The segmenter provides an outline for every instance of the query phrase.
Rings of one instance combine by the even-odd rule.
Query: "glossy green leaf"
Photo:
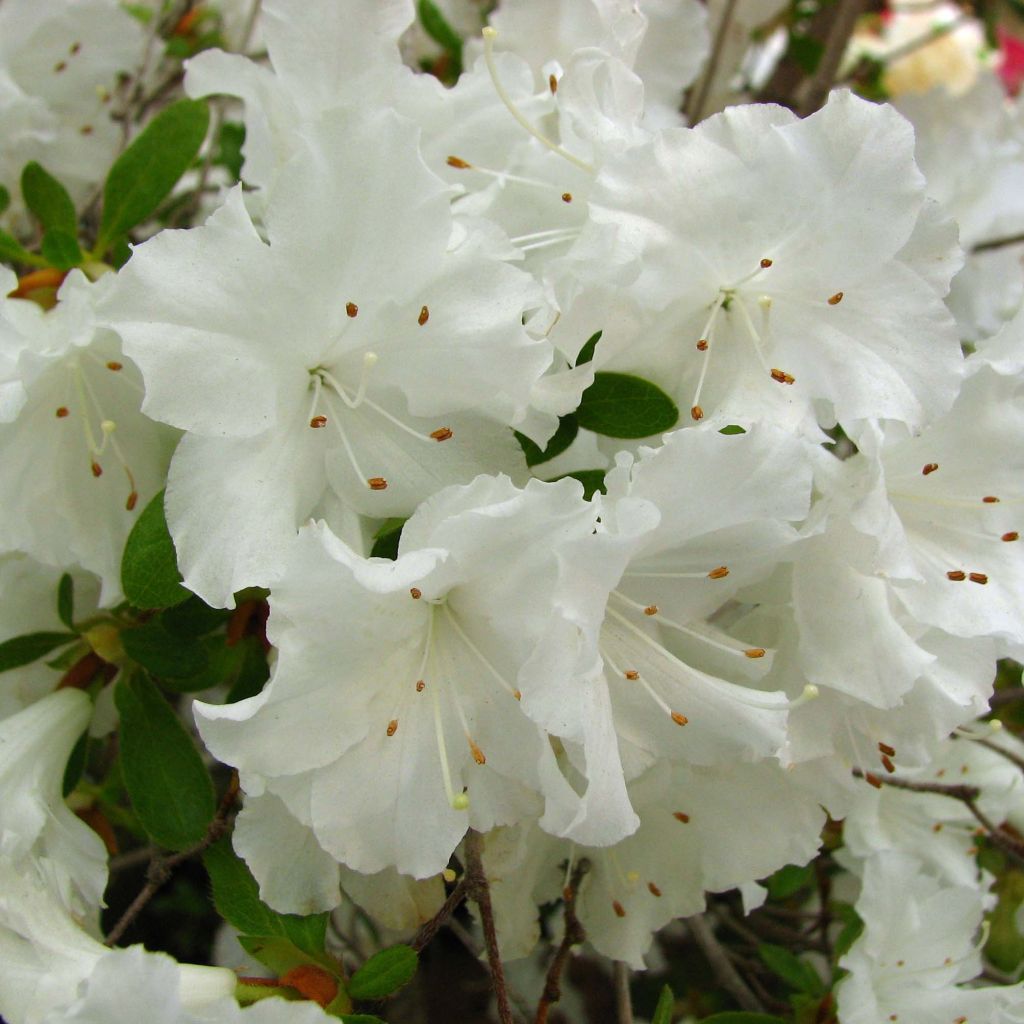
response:
[[[68,573],[64,573],[59,581],[57,597],[57,612],[60,619],[69,629],[74,630],[73,616],[74,612],[74,585],[72,577]]]
[[[76,633],[48,632],[37,632],[12,638],[0,644],[0,673],[35,662],[54,650],[79,639]]]
[[[452,62],[451,76],[456,79],[462,70],[462,59],[463,41],[451,26],[433,0],[419,0],[417,7],[419,20],[428,36],[441,46]]]
[[[146,507],[128,536],[122,560],[121,571],[122,584],[127,600],[136,608],[148,610],[166,608],[182,603],[191,596],[189,591],[180,585],[181,576],[177,569],[176,552],[165,521],[162,490]]]
[[[374,1000],[386,997],[397,991],[410,981],[415,974],[418,964],[418,956],[410,946],[397,945],[381,951],[370,958],[351,978],[348,985],[349,994],[355,999],[364,1000]]]
[[[323,957],[328,914],[324,913],[307,916],[277,913],[260,900],[258,885],[245,863],[235,854],[229,839],[224,837],[204,852],[203,861],[212,883],[214,903],[219,913],[243,934],[253,937],[274,937],[285,940],[305,954],[302,962]]]
[[[34,257],[24,249],[16,239],[5,231],[0,230],[0,258],[14,263],[33,263]]]
[[[817,996],[824,993],[824,983],[811,965],[783,947],[765,943],[758,946],[758,955],[764,964],[791,987],[798,991]]]
[[[34,161],[26,165],[21,175],[21,190],[26,204],[46,232],[57,231],[69,236],[72,240],[76,239],[78,226],[74,203],[64,186],[38,163]]]
[[[197,749],[181,721],[154,684],[140,671],[121,678],[115,689],[115,703],[120,716],[120,750],[123,779],[139,822],[155,842],[170,849],[181,850],[196,844],[203,838],[215,812],[214,788]]]
[[[645,438],[672,429],[678,421],[679,411],[672,399],[653,383],[629,374],[601,372],[595,374],[594,382],[584,393],[576,414],[580,426],[606,436],[627,439]]]
[[[730,424],[720,429],[718,433],[725,435],[734,435],[746,433],[746,429],[741,426],[736,424]]]
[[[83,774],[87,760],[89,748],[89,735],[87,729],[79,738],[72,749],[65,767],[62,784],[62,795],[65,799],[74,790]]]
[[[516,431],[515,436],[523,451],[526,458],[527,465],[531,467],[547,462],[563,452],[572,444],[578,433],[579,425],[575,414],[569,414],[560,418],[556,431],[543,450],[526,436]]]
[[[406,521],[404,518],[390,518],[385,520],[374,534],[374,542],[371,548],[370,557],[376,557],[387,558],[393,560],[397,559],[402,530]]]
[[[227,609],[212,608],[197,596],[191,596],[187,601],[168,609],[162,613],[161,620],[166,628],[171,632],[184,637],[200,637],[212,632],[225,623],[231,616],[232,612]]]
[[[235,648],[243,650],[243,659],[236,677],[226,698],[224,703],[233,703],[247,698],[261,692],[269,677],[269,668],[266,654],[257,636],[244,637]]]
[[[674,994],[669,986],[665,985],[662,990],[652,1018],[651,1024],[671,1024],[673,1017],[673,1013],[675,1002]]]
[[[579,470],[554,478],[558,480],[569,478],[577,480],[583,484],[585,500],[590,500],[596,492],[606,493],[605,479],[605,470]]]
[[[201,100],[182,99],[162,110],[147,126],[115,162],[105,182],[103,206],[97,249],[103,251],[122,235],[152,214],[193,162],[205,138],[209,122],[208,104]]]
[[[184,638],[167,630],[160,617],[154,617],[137,627],[122,630],[121,639],[126,655],[158,678],[181,679],[198,675],[208,667],[208,657],[205,649],[196,638]]]
[[[811,884],[814,877],[814,868],[810,865],[786,865],[768,878],[765,882],[769,897],[773,900],[785,900],[803,888]]]
[[[75,237],[59,229],[54,229],[46,232],[41,245],[41,253],[48,263],[58,269],[67,270],[80,264],[83,260],[83,254]]]
[[[592,361],[597,345],[603,335],[603,331],[598,331],[590,337],[580,350],[575,362],[575,366],[579,366]]]

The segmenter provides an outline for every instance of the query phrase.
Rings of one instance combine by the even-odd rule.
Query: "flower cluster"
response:
[[[12,1024],[158,1019],[312,1023],[352,1011],[345,992],[291,984],[306,999],[238,1007],[235,974],[99,944],[96,927],[106,876],[102,785],[77,782],[90,748],[116,735],[136,823],[163,847],[210,846],[226,826],[200,759],[160,690],[188,693],[207,759],[235,770],[243,801],[230,837],[271,917],[331,913],[346,895],[390,927],[410,929],[433,915],[474,855],[489,880],[498,942],[507,959],[529,955],[542,935],[539,907],[564,897],[595,951],[642,969],[659,928],[705,910],[706,895],[739,888],[749,909],[766,898],[758,880],[816,857],[826,823],[846,819],[841,864],[861,885],[862,936],[846,951],[837,1007],[842,1023],[1024,1020],[1024,991],[1015,985],[964,988],[982,969],[975,931],[991,899],[971,832],[978,822],[1024,821],[1017,740],[963,728],[988,712],[997,660],[1024,655],[1024,317],[1019,245],[992,246],[1024,224],[1021,116],[985,67],[971,88],[901,97],[895,107],[838,88],[808,117],[766,102],[717,107],[726,14],[691,0],[506,0],[485,21],[476,4],[450,4],[460,65],[443,85],[438,31],[416,36],[412,0],[263,0],[248,21],[225,5],[218,41],[184,63],[183,92],[116,160],[167,71],[152,55],[163,9],[132,17],[112,0],[6,0],[0,11],[0,180],[9,194],[0,271],[0,637],[0,794],[0,1014]],[[140,199],[144,150],[172,120],[180,137],[209,100],[245,129],[233,172],[222,132],[160,211]],[[188,841],[192,796],[161,834],[134,751],[171,734],[201,769],[199,834]],[[960,766],[978,791],[960,804],[926,787]],[[162,584],[142,536],[169,537],[170,580]],[[245,659],[271,651],[269,678],[242,683]],[[187,14],[170,27],[182,46],[198,31]],[[287,987],[297,968],[269,963]]]

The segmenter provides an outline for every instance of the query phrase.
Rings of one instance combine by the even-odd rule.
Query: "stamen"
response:
[[[672,719],[678,726],[685,726],[689,720],[683,715],[671,709],[668,705],[639,674],[636,670],[628,670],[624,671],[618,667],[603,645],[600,645],[600,652],[605,661],[611,668],[613,672],[631,681],[638,681],[648,695],[662,711]]]
[[[545,146],[571,163],[590,174],[596,174],[595,167],[580,159],[546,137],[533,126],[516,106],[501,84],[494,61],[493,48],[497,32],[493,27],[487,26],[482,30],[485,62],[496,92],[508,111],[526,132],[535,138]]]
[[[422,592],[419,588],[413,587],[410,589],[410,593],[413,599],[417,600],[422,597]]]
[[[473,169],[473,165],[459,157],[454,155],[448,155],[446,163],[451,167],[457,169]]]
[[[704,411],[699,405],[692,406],[690,411],[691,417],[694,421],[698,421],[704,418]]]
[[[127,511],[133,511],[137,504],[139,496],[137,491],[133,489],[126,500],[126,504],[125,507]]]
[[[485,667],[504,690],[519,700],[521,696],[519,690],[511,686],[491,662],[480,650],[470,638],[464,630],[449,606],[445,603],[444,611],[452,627],[469,649]]]
[[[94,460],[92,460],[90,466],[93,477],[97,478],[101,477],[103,472],[102,468],[99,463]]]
[[[561,196],[562,201],[567,204],[571,203],[573,200],[573,195],[568,192],[564,192]]]
[[[55,414],[57,418],[66,418],[69,414],[69,409],[65,406],[61,406],[56,409]]]
[[[767,269],[773,265],[773,260],[766,258],[762,258],[760,261],[760,267],[763,269]]]
[[[429,309],[427,305],[423,305],[417,319],[418,325],[421,326],[425,325],[429,319]]]
[[[312,416],[309,422],[309,426],[314,429],[324,428],[327,424],[327,417],[323,414]]]
[[[1019,533],[1016,531],[1010,531],[1003,534],[1000,539],[1004,542],[1013,542],[1019,540]]]
[[[698,380],[691,403],[691,417],[696,421],[702,419],[704,414],[700,402],[701,394],[706,378],[710,361],[710,352],[709,341],[716,319],[725,301],[725,294],[720,292],[712,306],[711,310],[697,342],[697,349],[704,354]]]
[[[108,370],[115,372],[117,372],[123,369],[123,363],[116,361],[108,361],[105,365]]]
[[[988,583],[988,577],[986,574],[979,572],[971,572],[968,576],[969,580],[974,583],[983,585]]]
[[[644,614],[648,616],[652,616],[657,615],[659,610],[657,605],[651,604],[643,609]]]
[[[432,432],[429,436],[436,441],[441,442],[448,440],[453,436],[453,431],[447,427],[442,427]]]
[[[833,306],[838,305],[842,300],[845,294],[841,291],[839,291],[827,299],[828,304]]]
[[[946,578],[952,581],[959,582],[966,580],[966,573],[959,570],[955,570],[946,572]]]
[[[416,681],[415,688],[417,693],[421,693],[425,688],[425,681],[421,679]]]
[[[671,712],[670,716],[675,723],[680,726],[684,726],[688,724],[689,719],[687,717],[677,712]]]
[[[612,900],[612,904],[613,910],[617,917],[622,918],[626,918],[626,911],[622,904],[617,900]]]
[[[696,347],[698,351],[706,351],[708,348],[708,343],[707,339],[702,338],[696,343]]]
[[[393,719],[389,721],[386,730],[386,735],[390,737],[394,736],[397,731],[398,727],[398,719]]]
[[[737,307],[741,318],[753,344],[755,353],[765,372],[771,374],[774,378],[774,372],[768,365],[763,352],[761,336],[756,329],[744,302],[739,300],[733,304]],[[782,373],[784,371],[774,371]]]
[[[921,471],[923,475],[929,475],[939,469],[939,464],[932,462],[924,465]]]
[[[386,479],[380,476],[368,478],[366,481],[367,485],[371,490],[380,491],[387,489],[388,484]]]
[[[996,496],[988,495],[990,496],[985,496],[981,499],[983,503],[991,504],[1000,502],[1000,498]]]
[[[762,648],[750,648],[743,651],[744,655],[749,659],[759,659],[764,657],[766,653],[766,649]]]
[[[711,579],[719,579],[724,578],[729,575],[729,570],[727,566],[721,566],[716,568],[707,574],[707,577]]]
[[[549,76],[548,81],[549,89],[552,94],[556,94],[558,87],[558,81],[555,75],[552,72]]]
[[[552,182],[527,177],[511,173],[504,170],[498,170],[471,163],[457,156],[448,156],[446,163],[452,168],[462,170],[470,170],[497,179],[502,186],[508,183],[520,184],[524,186],[537,188],[547,191],[557,191],[556,187]],[[563,201],[572,201],[571,193],[562,193]],[[564,200],[564,195],[570,195],[570,200]]]
[[[640,676],[638,670],[626,670],[623,674],[626,679],[633,681],[639,680]]]
[[[883,742],[879,741],[877,745],[880,752],[894,758],[896,754],[895,748],[890,745]]]
[[[708,572],[654,572],[628,571],[623,573],[623,577],[636,578],[692,579],[711,579],[715,580],[724,578],[730,574],[727,566],[720,566]]]
[[[890,774],[895,772],[895,766],[889,755],[882,753],[880,757],[880,761],[886,770]]]
[[[652,881],[647,882],[647,888],[652,895],[659,898],[662,896],[662,892],[658,886]]]
[[[791,385],[791,384],[795,383],[795,378],[787,372],[777,368],[772,368],[770,371],[770,376],[777,382]]]
[[[367,478],[359,464],[345,431],[342,421],[343,417],[335,415],[328,419],[334,425],[354,471],[359,478],[365,480],[371,489],[381,490],[386,488],[387,484],[385,479],[381,477]],[[314,375],[314,381],[318,381],[320,376],[336,390],[336,386],[329,374],[321,370],[319,375]],[[338,391],[338,397],[345,398]],[[315,385],[317,393],[319,393],[319,387]]]
[[[686,824],[690,822],[690,816],[684,812],[680,811],[675,811],[677,812],[673,812],[673,817],[681,823]]]
[[[477,744],[467,735],[467,740],[475,763],[479,765],[484,765],[486,762],[486,758],[484,754]]]
[[[359,309],[356,303],[350,301],[347,302],[345,307],[347,316],[350,318],[354,318],[358,315]]]

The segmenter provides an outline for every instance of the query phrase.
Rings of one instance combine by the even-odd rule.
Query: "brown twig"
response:
[[[978,737],[971,740],[974,742],[990,750],[999,754],[1023,771],[1024,771],[1024,758],[1017,754],[1001,747],[997,744],[987,739]]]
[[[634,1017],[631,997],[630,980],[631,972],[629,966],[621,961],[613,961],[613,977],[616,1001],[617,1017],[617,1024],[634,1024]]]
[[[221,837],[229,827],[228,817],[238,795],[238,773],[233,773],[227,789],[203,838],[192,847],[166,858],[156,854],[152,856],[146,874],[147,880],[145,885],[107,935],[104,941],[106,946],[114,946],[137,917],[159,890],[170,878],[177,867],[181,864],[204,851]]]
[[[687,925],[693,937],[709,962],[720,984],[734,998],[741,1009],[753,1012],[763,1012],[763,1006],[737,971],[716,938],[712,929],[702,914],[686,919]]]
[[[795,93],[796,109],[801,116],[805,116],[819,109],[835,82],[837,72],[859,18],[865,6],[865,0],[838,0],[835,6],[834,14],[825,39],[824,49],[812,76],[801,84]]]
[[[428,921],[422,925],[411,945],[416,952],[422,951],[434,938],[438,932],[449,920],[454,912],[463,902],[467,895],[468,884],[466,875],[464,874],[435,915]]]
[[[717,30],[706,70],[687,98],[684,112],[691,127],[699,122],[715,77],[718,72],[718,66],[728,33],[730,23],[734,13],[737,0],[727,0]]]
[[[581,859],[573,870],[568,884],[563,891],[564,913],[564,932],[562,940],[548,969],[542,994],[537,1007],[534,1024],[546,1024],[551,1005],[558,1002],[561,996],[560,979],[569,957],[572,946],[582,943],[585,939],[585,931],[576,914],[575,904],[581,880],[589,868],[589,862],[585,859]]]
[[[468,896],[476,902],[479,909],[487,956],[498,1012],[500,1024],[514,1024],[498,943],[488,881],[482,864],[482,835],[474,829],[469,829],[465,840],[466,866],[465,878]]]
[[[1004,248],[1024,242],[1024,234],[1015,234],[978,243],[971,248],[971,253],[976,253]],[[999,691],[990,700],[990,706],[996,706],[996,703],[1017,699],[1021,699],[1024,689],[1018,688],[1014,690]],[[1015,693],[1017,696],[1008,696]],[[1001,701],[996,700],[1001,697]]]

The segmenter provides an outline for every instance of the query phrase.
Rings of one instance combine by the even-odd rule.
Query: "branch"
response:
[[[698,84],[688,97],[684,112],[690,125],[696,125],[700,120],[718,68],[737,0],[726,0],[726,4],[718,27],[707,67]]]
[[[514,1024],[498,944],[488,882],[482,863],[482,835],[474,829],[469,829],[464,846],[466,854],[466,871],[464,877],[467,887],[467,894],[477,903],[480,913],[488,961],[496,999],[500,1024]]]
[[[411,945],[418,954],[433,940],[437,933],[449,920],[456,909],[460,906],[467,896],[468,884],[465,872],[462,877],[456,885],[434,917],[422,925]]]
[[[1004,248],[1024,242],[1024,234],[1015,234],[978,243],[970,249],[971,254]],[[994,706],[998,703],[1020,698],[1024,691],[1018,688],[1014,690],[1007,690],[994,694],[989,705]],[[1016,697],[1007,696],[1016,693]],[[997,703],[996,698],[1002,698]]]
[[[763,1006],[736,970],[702,914],[686,919],[688,928],[710,964],[719,982],[732,996],[741,1009],[753,1012],[763,1011]]]
[[[589,862],[582,858],[577,864],[571,875],[569,883],[563,891],[564,911],[564,932],[562,940],[550,965],[546,976],[544,988],[536,1012],[534,1024],[547,1024],[549,1010],[551,1005],[559,1001],[561,995],[560,978],[569,957],[572,946],[581,943],[585,940],[585,931],[576,914],[575,903],[580,883],[584,874],[589,870]]]
[[[237,798],[239,787],[237,772],[233,772],[226,791],[204,837],[192,847],[166,858],[156,854],[152,856],[147,871],[147,882],[107,935],[104,941],[106,946],[114,946],[153,897],[170,878],[176,868],[186,861],[203,852],[223,835],[229,828],[228,816]]]
[[[838,69],[865,4],[865,0],[838,0],[825,42],[824,50],[813,75],[799,86],[795,95],[797,113],[804,116],[814,112],[821,106],[835,82]]]
[[[630,970],[628,965],[621,961],[613,961],[613,975],[615,991],[617,1012],[617,1024],[634,1024],[634,1020],[630,988]]]

